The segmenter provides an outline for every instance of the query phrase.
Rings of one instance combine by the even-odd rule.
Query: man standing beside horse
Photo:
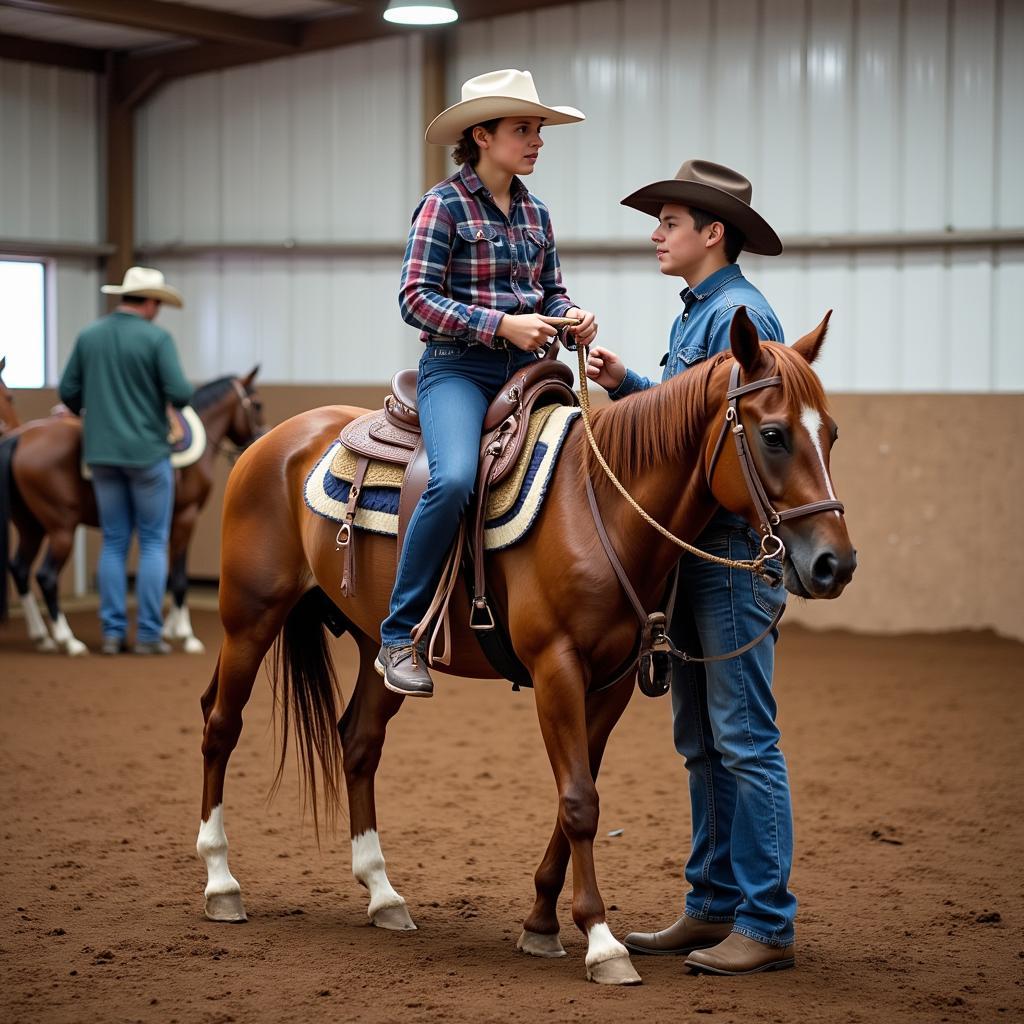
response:
[[[83,415],[83,458],[91,469],[103,540],[99,572],[104,655],[126,651],[126,561],[133,531],[138,531],[140,553],[137,573],[138,623],[134,652],[138,654],[167,654],[172,648],[161,639],[163,598],[167,576],[167,548],[173,502],[174,480],[169,456],[167,402],[179,408],[189,402],[193,390],[184,375],[171,334],[153,324],[163,302],[182,308],[182,294],[165,283],[162,272],[135,266],[128,270],[121,285],[103,285],[102,292],[121,296],[117,309],[80,332],[59,386],[60,399],[72,412]]]
[[[793,967],[796,900],[787,887],[792,863],[792,813],[786,764],[780,749],[772,687],[775,633],[733,659],[706,663],[675,663],[672,685],[675,746],[687,763],[692,815],[692,846],[685,873],[690,886],[682,917],[661,932],[629,934],[624,943],[635,954],[683,954],[691,970],[736,975]],[[750,206],[751,182],[731,169],[702,160],[689,160],[673,179],[648,185],[621,202],[659,219],[652,236],[662,274],[683,278],[683,310],[672,325],[663,381],[706,359],[730,352],[730,328],[735,310],[744,305],[762,340],[783,342],[782,327],[767,300],[744,277],[736,261],[741,250],[772,256],[783,251],[778,235]],[[708,657],[738,650],[767,629],[784,599],[783,586],[769,587],[758,576],[686,555],[682,557],[677,601],[669,632],[677,648]],[[740,517],[721,510],[696,542],[709,553],[732,559],[753,558],[759,550],[759,538]],[[615,353],[594,347],[586,373],[618,399],[655,385],[628,368]]]

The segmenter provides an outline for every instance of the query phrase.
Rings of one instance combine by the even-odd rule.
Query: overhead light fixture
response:
[[[458,19],[458,14],[451,0],[391,0],[383,15],[385,20],[397,24],[422,26],[451,23]]]

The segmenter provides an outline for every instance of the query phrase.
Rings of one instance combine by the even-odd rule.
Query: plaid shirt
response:
[[[414,213],[401,276],[400,305],[403,320],[421,330],[421,341],[443,336],[492,347],[504,345],[495,333],[504,314],[540,313],[558,317],[574,306],[563,284],[548,210],[516,176],[512,179],[509,217],[503,214],[474,170],[466,164],[459,171],[428,191]]]

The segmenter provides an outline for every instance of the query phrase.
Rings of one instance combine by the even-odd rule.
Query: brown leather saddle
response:
[[[484,419],[476,488],[467,516],[468,530],[460,534],[460,540],[468,533],[467,549],[474,571],[471,624],[475,630],[493,630],[496,624],[487,600],[484,564],[484,521],[490,490],[513,472],[526,440],[531,411],[544,404],[578,405],[571,368],[554,358],[558,347],[555,342],[545,356],[517,371],[505,384],[488,409]],[[400,554],[409,520],[427,485],[430,473],[421,435],[416,403],[417,370],[408,368],[396,374],[383,409],[366,414],[347,425],[340,434],[341,443],[358,458],[338,542],[345,549],[341,591],[345,597],[355,593],[354,560],[354,521],[363,479],[371,460],[383,461],[405,467],[399,503],[398,549]]]

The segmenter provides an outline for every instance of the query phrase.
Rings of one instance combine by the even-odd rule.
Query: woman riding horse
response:
[[[563,287],[549,214],[544,204],[529,192],[518,176],[532,174],[542,146],[541,126],[583,121],[585,115],[571,107],[549,107],[540,102],[530,72],[509,70],[487,73],[463,83],[461,101],[438,115],[426,130],[428,143],[456,146],[452,157],[462,168],[425,194],[414,214],[401,277],[401,307],[404,320],[420,329],[425,348],[418,367],[417,408],[429,469],[429,483],[409,521],[376,665],[388,689],[405,696],[430,697],[434,691],[421,646],[411,639],[438,586],[444,562],[475,484],[482,426],[489,403],[515,372],[532,361],[556,333],[551,318],[571,316],[581,320],[572,330],[583,344],[596,334],[594,315],[575,306]]]

